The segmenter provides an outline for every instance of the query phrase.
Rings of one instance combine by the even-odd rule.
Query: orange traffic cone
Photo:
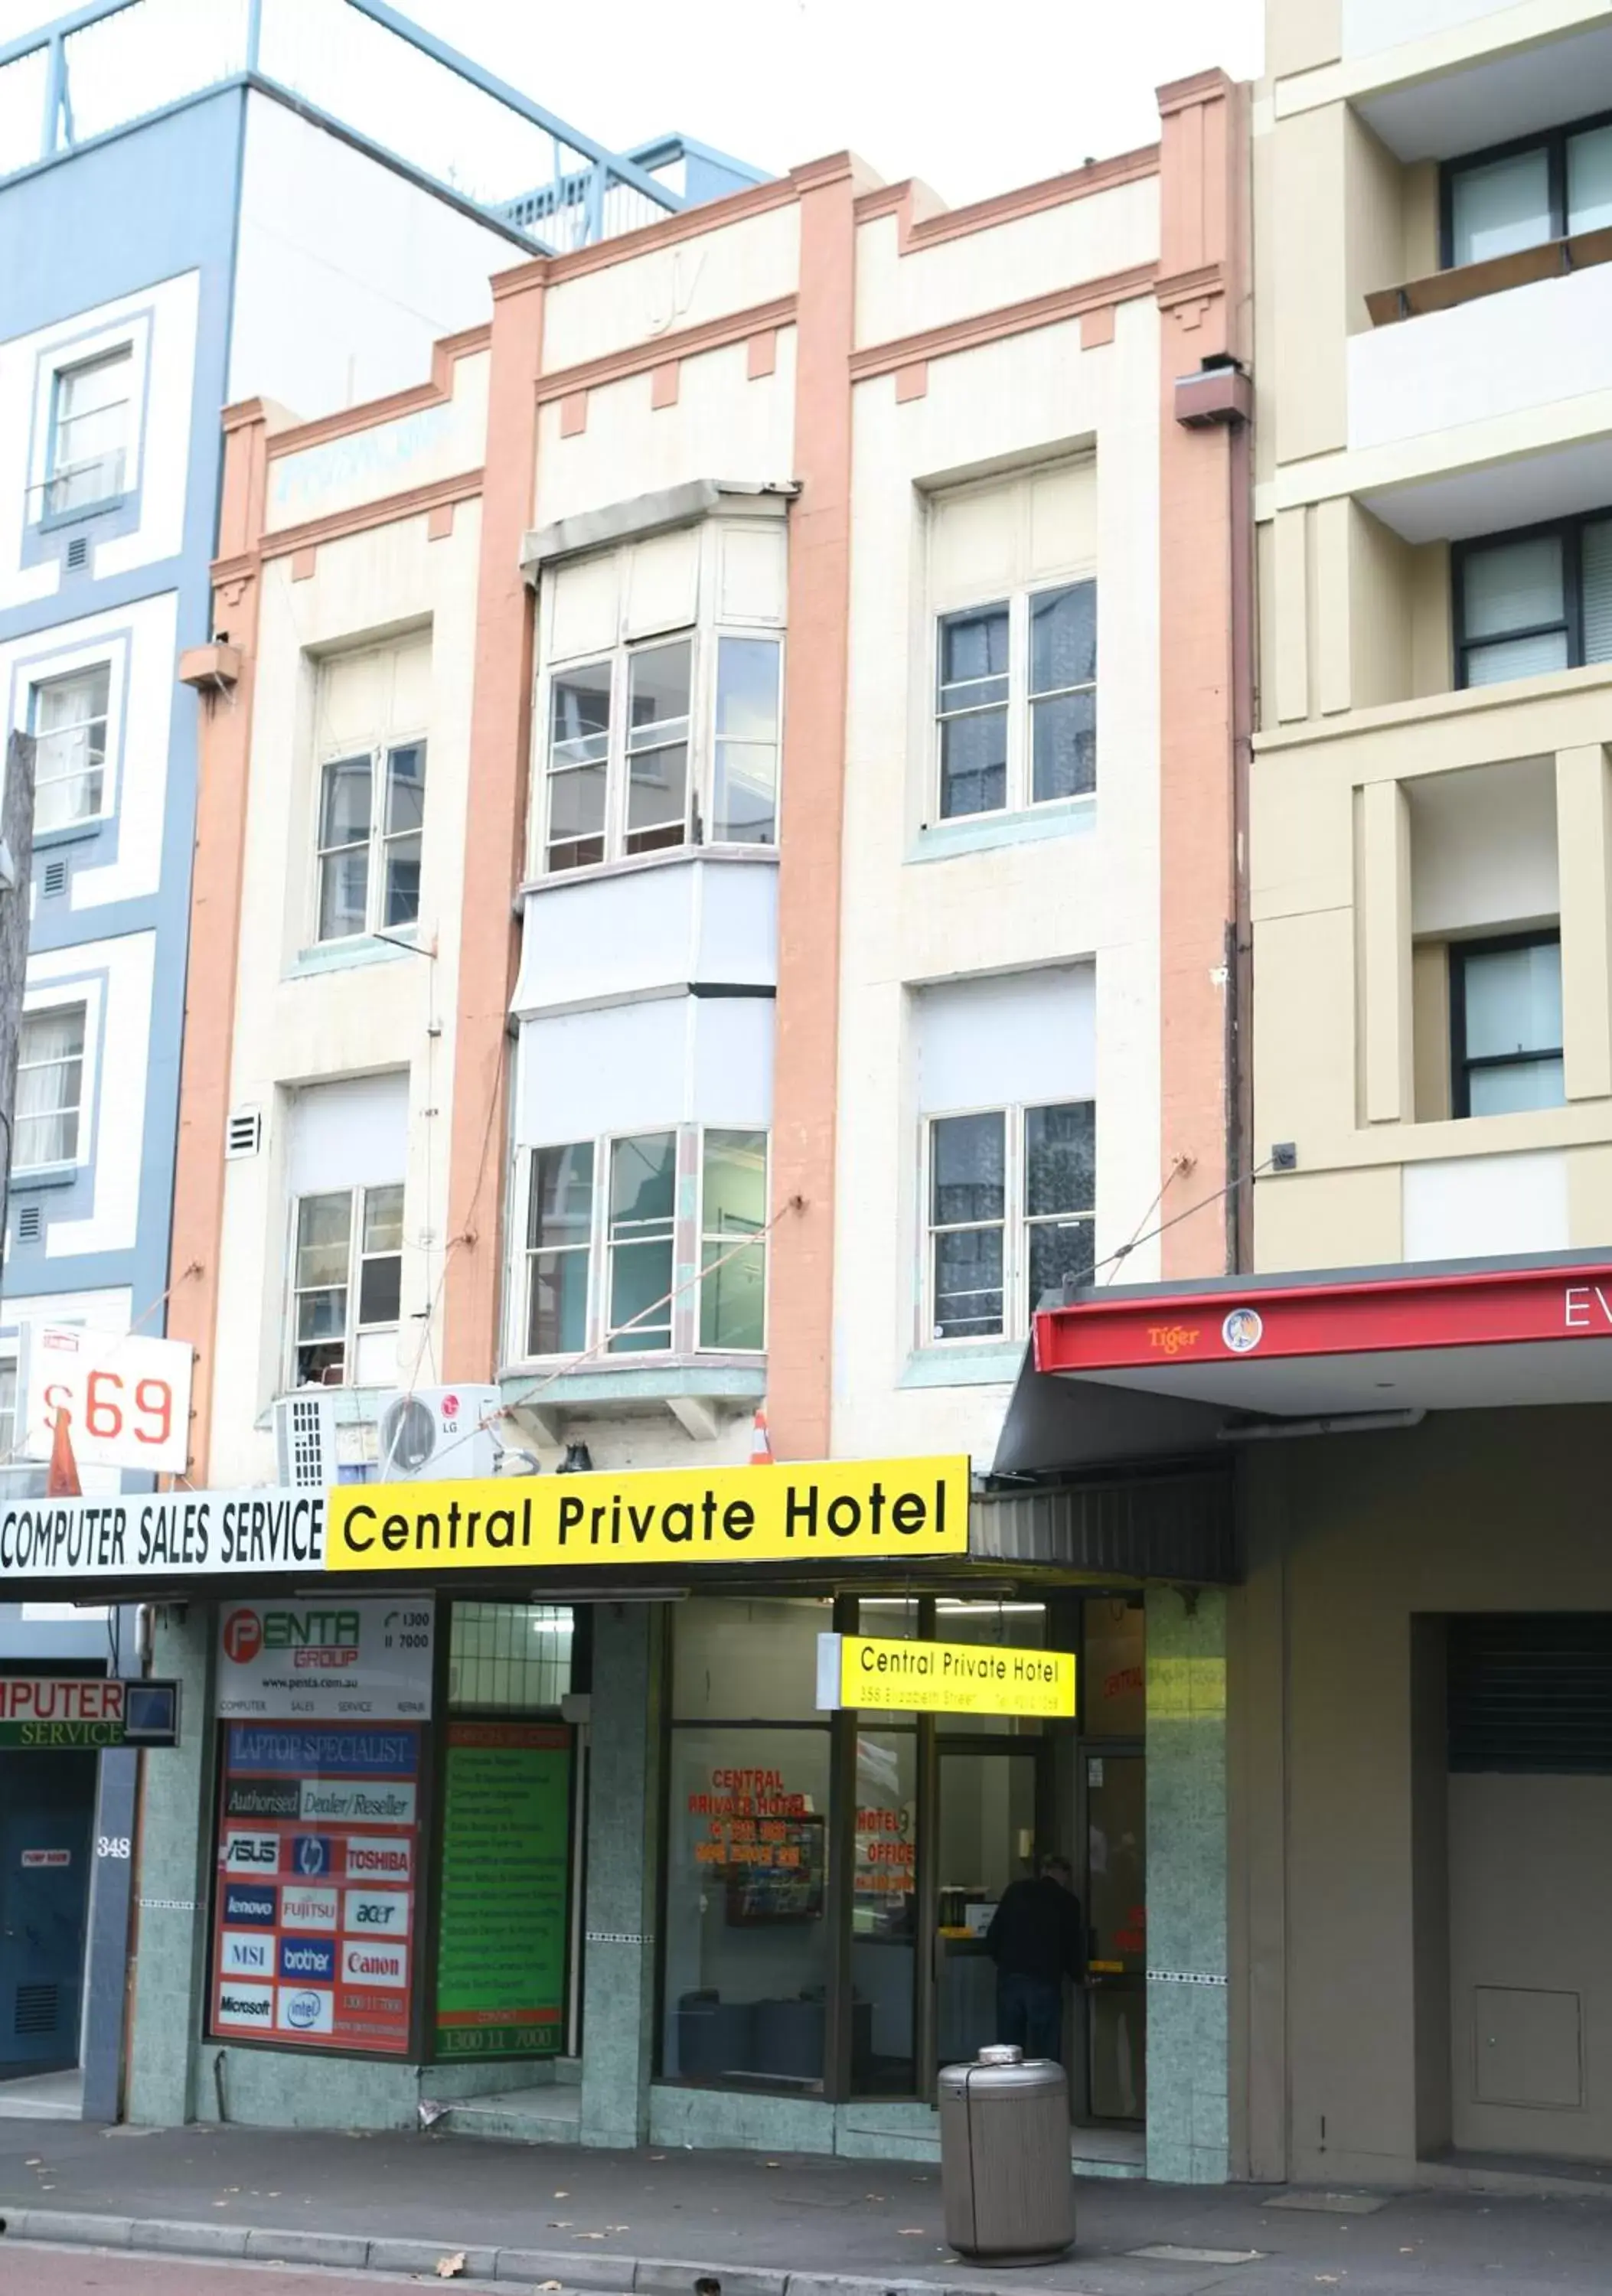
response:
[[[749,1461],[751,1466],[770,1466],[776,1464],[769,1437],[765,1405],[758,1407],[754,1414],[752,1446]]]
[[[46,1496],[55,1497],[81,1496],[81,1484],[70,1439],[70,1413],[64,1408],[58,1408],[53,1420],[52,1449],[47,1473]]]

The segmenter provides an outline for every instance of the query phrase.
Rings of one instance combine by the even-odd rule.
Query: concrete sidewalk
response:
[[[1056,2291],[1062,2296],[1292,2296],[1335,2287],[1350,2296],[1466,2296],[1482,2288],[1517,2296],[1606,2290],[1612,2282],[1612,2194],[1518,2197],[1447,2192],[1394,2195],[1163,2186],[1106,2178],[1080,2184],[1078,2246],[1059,2267],[1014,2272],[966,2268],[943,2244],[938,2171],[929,2168],[784,2154],[615,2153],[414,2136],[302,2134],[234,2128],[147,2130],[13,2120],[0,2124],[0,2209],[12,2238],[101,2241],[109,2245],[429,2272],[439,2256],[464,2250],[466,2273],[526,2285],[694,2296],[697,2279],[720,2281],[721,2296],[932,2296],[938,2291]]]

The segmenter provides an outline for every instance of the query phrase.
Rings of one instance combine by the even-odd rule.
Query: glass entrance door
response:
[[[967,2060],[996,2039],[995,1971],[983,1942],[992,1913],[1008,1884],[1035,1871],[1041,1747],[1020,1742],[988,1748],[939,1748],[935,1951],[935,2040],[940,2066]]]
[[[1090,1939],[1089,2088],[1090,2115],[1094,2120],[1141,2120],[1146,2110],[1145,2031],[1147,1946],[1145,1759],[1140,1752],[1106,1752],[1086,1755],[1087,1851],[1085,1903]]]

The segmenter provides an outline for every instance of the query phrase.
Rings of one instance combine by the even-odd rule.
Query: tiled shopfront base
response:
[[[1149,1589],[1147,1601],[1147,2175],[1164,2183],[1224,2183],[1228,2176],[1228,2018],[1226,1922],[1226,1599],[1219,1589],[1186,1595],[1172,1589]]]

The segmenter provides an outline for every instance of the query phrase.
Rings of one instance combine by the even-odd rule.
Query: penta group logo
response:
[[[231,1613],[224,1624],[222,1638],[225,1653],[235,1664],[249,1664],[262,1649],[264,1638],[262,1620],[256,1611],[242,1608]]]

